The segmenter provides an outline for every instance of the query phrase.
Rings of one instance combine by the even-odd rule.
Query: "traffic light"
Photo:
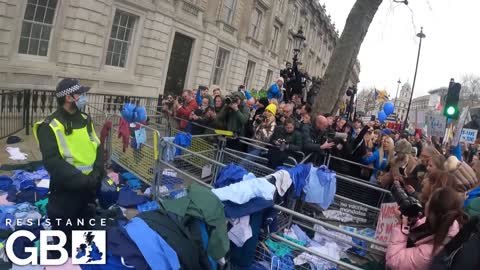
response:
[[[458,105],[460,93],[461,85],[460,83],[455,83],[452,78],[449,86],[447,94],[445,98],[445,105],[443,113],[447,118],[456,119],[458,119],[460,114]]]

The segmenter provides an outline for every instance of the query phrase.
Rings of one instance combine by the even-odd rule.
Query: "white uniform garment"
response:
[[[143,194],[143,195],[148,196],[152,195],[151,194],[151,189],[149,186],[147,189],[146,188]]]
[[[336,265],[320,257],[311,254],[306,252],[303,252],[298,256],[294,258],[294,265],[302,265],[307,263],[310,265],[310,269],[315,270],[319,270],[336,269]],[[328,242],[323,246],[313,246],[309,248],[323,255],[325,255],[333,259],[338,260],[340,259],[340,257],[337,245],[333,242]]]
[[[242,247],[246,241],[252,237],[252,230],[250,224],[249,226],[250,216],[248,215],[240,218],[234,219],[230,219],[229,221],[233,226],[228,233],[228,236],[231,241],[238,247]]]
[[[38,187],[43,188],[47,188],[48,190],[50,183],[50,179],[43,179],[39,181],[36,185]]]
[[[18,147],[6,147],[6,151],[10,154],[9,159],[14,160],[26,160],[28,155],[26,153],[22,153]]]
[[[252,199],[258,197],[262,198],[266,200],[273,200],[274,194],[276,189],[274,185],[270,183],[264,178],[257,178],[248,180],[232,184],[228,186],[221,188],[211,190],[221,201],[230,201],[238,204],[242,204],[246,203]]]
[[[251,180],[251,179],[255,179],[256,177],[253,173],[249,173],[247,174],[242,177],[242,181]]]
[[[352,237],[347,235],[340,232],[332,231],[330,231],[326,229],[322,226],[318,224],[315,224],[314,227],[315,233],[312,245],[315,245],[314,241],[315,242],[322,244],[322,243],[330,241],[336,241],[336,239],[340,239],[343,240],[348,243],[352,243]],[[343,242],[338,242],[337,244],[341,249],[343,252],[353,247]]]
[[[285,170],[280,170],[271,175],[275,178],[275,185],[279,194],[279,195],[283,197],[284,195],[290,187],[292,183],[292,180],[289,173]]]

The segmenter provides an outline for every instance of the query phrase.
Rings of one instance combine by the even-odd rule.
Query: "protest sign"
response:
[[[471,144],[475,143],[475,141],[477,137],[478,130],[473,129],[469,129],[463,128],[460,135],[460,142],[471,143]]]
[[[378,218],[376,230],[375,235],[375,239],[379,241],[385,242],[387,243],[390,239],[391,234],[394,227],[398,225],[398,218],[396,215],[396,209],[398,208],[398,204],[394,202],[395,203],[384,203],[381,205],[380,214]],[[380,250],[384,250],[384,248],[374,245],[372,245],[372,249],[373,248]]]

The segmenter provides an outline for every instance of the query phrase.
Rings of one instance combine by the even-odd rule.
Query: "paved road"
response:
[[[42,157],[37,144],[34,139],[33,135],[26,136],[24,130],[23,130],[15,134],[15,135],[20,137],[23,141],[17,144],[7,145],[5,139],[0,140],[0,164],[20,164],[32,161],[41,160]],[[16,161],[9,159],[9,155],[4,148],[9,147],[7,146],[14,147],[19,147],[21,152],[28,154],[28,160],[22,161]],[[0,171],[0,174],[5,174],[6,172]]]

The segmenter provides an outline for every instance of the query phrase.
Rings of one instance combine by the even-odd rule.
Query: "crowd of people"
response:
[[[184,90],[181,97],[168,96],[163,103],[163,111],[179,119],[179,128],[187,131],[194,135],[208,132],[212,129],[223,129],[233,131],[236,137],[227,141],[227,147],[256,156],[262,155],[262,148],[242,143],[237,137],[250,138],[260,146],[268,148],[268,165],[274,169],[282,165],[290,156],[299,161],[304,158],[316,165],[324,164],[329,154],[341,158],[329,161],[329,166],[338,173],[362,179],[375,185],[389,189],[393,186],[401,186],[411,198],[418,200],[424,210],[416,217],[407,217],[399,212],[399,227],[394,230],[386,255],[387,265],[392,269],[428,269],[432,262],[438,268],[442,263],[440,256],[447,258],[451,249],[442,249],[449,240],[477,232],[472,222],[477,222],[476,218],[470,218],[465,214],[465,210],[472,216],[479,213],[478,200],[471,191],[477,188],[480,177],[480,164],[474,147],[467,147],[458,156],[442,147],[440,138],[432,137],[428,138],[418,133],[414,135],[389,129],[374,119],[364,124],[360,119],[351,120],[346,117],[327,114],[312,115],[311,104],[305,103],[300,94],[294,92],[288,100],[284,100],[284,78],[280,77],[269,89],[266,97],[255,99],[243,84],[233,93],[226,93],[217,86],[207,87],[201,86],[196,90]],[[428,235],[417,238],[410,236],[409,231],[414,231],[417,227],[426,229]],[[467,227],[469,232],[457,233]],[[474,250],[462,250],[468,254]]]

